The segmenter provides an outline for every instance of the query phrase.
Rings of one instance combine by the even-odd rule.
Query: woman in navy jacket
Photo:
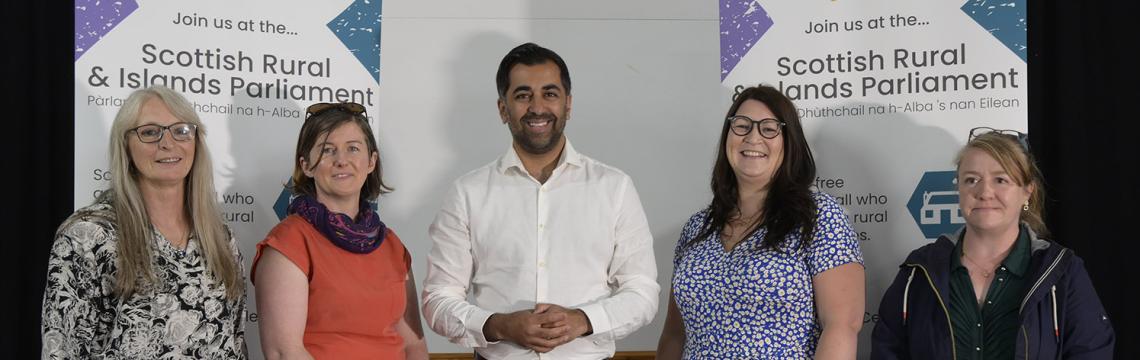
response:
[[[880,303],[880,319],[873,331],[871,359],[978,359],[987,358],[1040,359],[1112,359],[1115,337],[1111,325],[1080,258],[1069,249],[1040,237],[1048,234],[1041,217],[1043,194],[1040,173],[1027,149],[1024,134],[1015,131],[978,128],[971,131],[969,143],[959,152],[956,162],[961,213],[967,222],[956,234],[940,236],[935,242],[911,252]]]

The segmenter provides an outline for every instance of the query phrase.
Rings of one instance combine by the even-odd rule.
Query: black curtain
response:
[[[1128,265],[1140,242],[1128,229],[1140,213],[1134,209],[1140,201],[1136,187],[1137,152],[1129,130],[1140,95],[1140,65],[1133,55],[1137,5],[1130,2],[1029,1],[1029,139],[1045,176],[1050,197],[1047,220],[1057,240],[1083,256],[1101,298],[1112,317],[1117,335],[1117,359],[1140,359],[1137,311],[1133,300],[1124,296],[1137,284]],[[6,126],[3,157],[6,197],[11,199],[1,216],[8,234],[0,243],[0,252],[7,286],[0,297],[6,298],[0,329],[0,358],[28,359],[40,356],[39,317],[48,254],[55,229],[71,212],[73,195],[74,175],[73,3],[56,1],[8,1],[3,4],[6,15],[5,80]]]
[[[5,298],[0,325],[0,359],[33,359],[39,357],[40,341],[40,311],[48,256],[55,228],[72,212],[73,192],[74,122],[73,61],[73,4],[67,1],[5,1],[4,6],[4,82],[5,114],[3,147],[3,198],[9,200],[1,216],[6,234],[0,237],[0,263],[3,268],[4,288],[0,290],[0,298]]]
[[[1135,16],[1139,7],[1132,2],[1032,1],[1028,5],[1029,43],[1029,125],[1030,142],[1043,173],[1051,201],[1047,207],[1046,221],[1057,241],[1072,249],[1084,260],[1097,292],[1113,322],[1117,338],[1116,359],[1139,359],[1140,355],[1136,299],[1126,297],[1139,283],[1129,265],[1140,252],[1140,241],[1129,228],[1138,223],[1137,160],[1134,126],[1140,94],[1140,64],[1133,55],[1138,44]]]

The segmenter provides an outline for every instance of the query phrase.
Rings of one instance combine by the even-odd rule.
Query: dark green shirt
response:
[[[1022,229],[1011,251],[992,275],[993,279],[983,304],[979,307],[967,268],[963,264],[962,253],[963,245],[961,237],[957,243],[951,260],[949,309],[956,349],[959,359],[1012,359],[1019,329],[1019,311],[1020,303],[1029,287],[1028,271],[1031,253],[1030,240],[1026,231]]]

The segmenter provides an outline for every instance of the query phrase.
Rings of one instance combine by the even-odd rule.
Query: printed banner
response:
[[[724,85],[738,90],[761,82],[777,87],[796,103],[819,169],[815,186],[843,203],[862,243],[867,273],[867,307],[859,350],[862,359],[868,355],[871,330],[877,321],[879,299],[909,252],[965,224],[959,209],[953,158],[965,143],[970,129],[979,126],[1025,131],[1027,120],[1026,27],[1025,2],[949,1],[919,2],[871,1],[826,1],[800,2],[720,0],[721,78]]]
[[[503,53],[529,40],[558,51],[574,71],[574,116],[566,131],[577,150],[626,171],[635,181],[652,228],[661,285],[669,284],[673,246],[685,219],[708,203],[708,177],[719,124],[732,92],[761,82],[776,86],[796,101],[819,167],[816,186],[843,202],[862,242],[867,265],[867,314],[859,353],[865,358],[880,296],[907,252],[961,225],[951,161],[975,126],[1026,130],[1025,1],[996,3],[976,1],[901,3],[880,0],[799,2],[724,0],[705,4],[678,0],[613,4],[596,0],[572,6],[518,0],[485,4],[459,1],[388,3],[385,41],[386,57],[381,57],[381,1],[356,0],[321,2],[221,1],[175,2],[126,0],[114,2],[76,1],[75,20],[75,208],[86,206],[110,183],[106,146],[113,117],[131,91],[158,83],[185,94],[205,123],[224,218],[238,235],[248,270],[255,245],[283,215],[296,137],[307,105],[317,102],[352,100],[367,106],[379,138],[386,179],[398,191],[381,199],[381,213],[412,252],[416,278],[425,276],[424,259],[430,247],[426,232],[450,180],[501,155],[511,140],[494,107],[493,73]],[[618,351],[653,350],[665,315],[663,305],[653,323],[619,342]],[[246,334],[252,356],[260,357],[253,292]],[[469,352],[427,331],[432,352]],[[715,49],[719,21],[720,53]],[[669,298],[664,285],[660,303]],[[381,58],[388,67],[381,78]]]
[[[285,194],[283,186],[291,175],[295,141],[308,104],[320,102],[354,101],[365,105],[372,114],[378,107],[381,1],[349,0],[330,2],[296,2],[284,7],[273,1],[198,1],[194,2],[77,0],[75,11],[75,171],[76,175],[74,207],[87,206],[108,186],[113,175],[108,168],[108,133],[117,111],[131,91],[161,84],[185,95],[205,124],[207,144],[213,155],[216,185],[225,220],[238,236],[248,272],[255,245],[281,218],[272,205]],[[246,336],[253,358],[260,358],[256,309],[251,286]]]

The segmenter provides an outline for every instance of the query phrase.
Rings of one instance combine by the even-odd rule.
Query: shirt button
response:
[[[546,264],[546,262],[544,261],[539,261],[538,265],[540,269],[541,268],[545,268]]]
[[[998,278],[998,280],[1003,282],[1004,280],[1004,278]]]
[[[992,301],[987,300],[986,303],[988,304],[992,304]]]
[[[1006,269],[1007,268],[1003,266],[1002,268],[1001,266],[1001,270],[1005,271]]]
[[[981,351],[982,349],[980,347],[976,347],[976,351]]]
[[[543,230],[544,228],[544,224],[539,224],[538,227],[539,230]]]
[[[975,324],[978,326],[976,327],[980,327],[983,325],[980,323]]]

